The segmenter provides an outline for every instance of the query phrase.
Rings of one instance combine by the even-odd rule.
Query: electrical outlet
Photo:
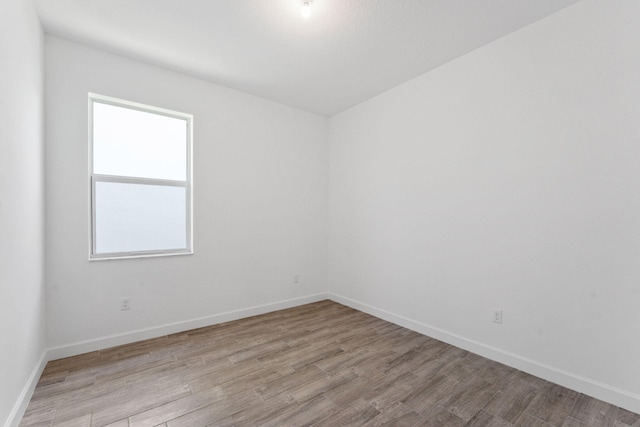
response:
[[[298,274],[296,274],[295,276],[294,274],[293,283],[295,284],[299,284],[300,282],[300,278]]]
[[[493,314],[492,321],[495,323],[501,324],[502,322],[502,310],[498,309],[493,309]]]
[[[131,306],[130,305],[130,298],[128,297],[122,297],[120,301],[120,310],[122,311],[126,310],[130,310]]]

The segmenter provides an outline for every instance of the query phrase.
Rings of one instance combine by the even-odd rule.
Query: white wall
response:
[[[340,300],[436,334],[458,344],[640,411],[640,54],[640,2],[585,0],[330,119],[330,210],[329,291]],[[491,324],[492,308],[504,309],[504,324]]]
[[[22,0],[3,0],[0,4],[0,151],[0,301],[2,305],[0,314],[0,426],[17,416],[19,398],[26,393],[25,385],[37,370],[44,352],[44,299],[43,264],[44,260],[43,131],[43,40],[42,31],[31,2]]]
[[[47,238],[48,344],[54,348],[149,328],[156,328],[177,322],[188,322],[177,327],[192,327],[190,320],[207,317],[202,323],[215,320],[219,314],[253,307],[278,303],[319,294],[326,295],[327,201],[327,119],[209,83],[57,38],[46,36],[46,138],[46,228]],[[88,262],[89,200],[87,166],[87,92],[101,94],[194,114],[194,255],[170,257]],[[131,311],[119,311],[119,299],[126,296],[131,297]],[[58,356],[86,349],[90,347],[72,346],[72,350],[52,353]],[[119,340],[126,341],[141,338],[133,333]],[[99,347],[114,341],[103,340],[91,345]],[[293,284],[294,274],[300,274],[300,285]]]

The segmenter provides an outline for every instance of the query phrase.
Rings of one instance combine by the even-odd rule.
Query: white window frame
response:
[[[89,211],[89,244],[89,261],[136,258],[183,255],[193,254],[193,190],[192,163],[193,115],[170,110],[139,103],[93,93],[89,93],[88,97],[89,185],[90,202]],[[93,107],[94,103],[100,103],[185,120],[187,127],[186,181],[96,174],[93,171]],[[96,182],[125,183],[143,185],[175,186],[186,188],[186,248],[178,249],[136,251],[126,252],[96,253],[96,210]]]

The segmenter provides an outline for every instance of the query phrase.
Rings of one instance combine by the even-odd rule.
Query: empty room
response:
[[[485,426],[640,426],[640,2],[632,0],[3,0],[0,5],[0,316],[0,425],[6,426]]]

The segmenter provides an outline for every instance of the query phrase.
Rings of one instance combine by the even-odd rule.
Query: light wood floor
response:
[[[640,426],[640,415],[610,405],[330,301],[317,303],[55,361],[48,363],[20,426],[189,426],[345,426],[512,426]]]

